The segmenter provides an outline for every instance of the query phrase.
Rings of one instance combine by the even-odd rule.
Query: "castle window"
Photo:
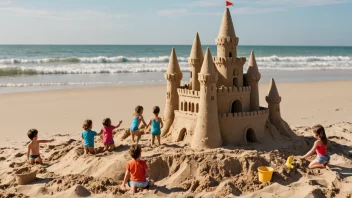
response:
[[[199,104],[197,102],[196,107],[196,111],[198,114],[199,110]]]
[[[238,78],[234,77],[236,78],[233,78],[233,86],[238,87],[239,87],[238,82]]]
[[[187,111],[187,102],[185,102],[184,105],[184,111]]]
[[[191,103],[189,103],[189,109],[188,107],[189,111],[192,111],[191,107]]]
[[[181,102],[181,111],[183,111],[183,102]]]
[[[192,103],[192,110],[190,111],[194,112],[194,103]]]
[[[211,101],[215,100],[215,97],[213,96],[211,96]]]
[[[190,78],[192,78],[192,70],[190,73]]]
[[[232,52],[229,52],[229,57],[232,57]]]
[[[236,100],[232,103],[231,108],[231,113],[235,113],[242,112],[242,104],[240,100]]]

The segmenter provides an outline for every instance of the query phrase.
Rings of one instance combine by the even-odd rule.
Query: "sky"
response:
[[[0,44],[192,44],[196,32],[199,32],[202,44],[215,44],[225,6],[225,0],[54,0],[0,0]],[[233,0],[234,6],[229,7],[234,23],[236,34],[239,38],[239,45],[285,45],[352,46],[352,0]]]

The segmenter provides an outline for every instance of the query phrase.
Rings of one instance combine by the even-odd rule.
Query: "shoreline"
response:
[[[145,110],[144,116],[147,121],[152,116],[151,109],[156,105],[161,108],[161,117],[164,110],[166,85],[146,85],[144,86],[122,86],[112,87],[54,90],[31,92],[0,94],[0,107],[1,111],[0,118],[1,123],[0,128],[3,133],[3,137],[0,141],[0,147],[11,145],[12,146],[18,146],[29,140],[25,133],[31,128],[38,128],[41,138],[51,138],[55,135],[60,134],[70,134],[70,137],[79,139],[80,134],[82,131],[81,125],[85,119],[93,119],[93,129],[99,131],[101,127],[101,122],[105,117],[110,117],[113,123],[123,120],[121,128],[128,128],[130,124],[132,114],[136,105],[142,105]],[[352,108],[352,93],[347,92],[352,88],[352,81],[326,81],[324,82],[305,82],[283,83],[277,82],[278,91],[282,98],[281,105],[281,109],[282,117],[287,121],[290,126],[311,126],[319,123],[323,125],[335,124],[341,122],[348,122],[352,120],[352,116],[349,112]],[[259,84],[260,105],[266,107],[267,105],[265,99],[268,89],[268,83]]]

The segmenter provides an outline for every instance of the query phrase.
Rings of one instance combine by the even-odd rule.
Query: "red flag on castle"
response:
[[[226,6],[233,6],[233,3],[229,1],[226,1]]]

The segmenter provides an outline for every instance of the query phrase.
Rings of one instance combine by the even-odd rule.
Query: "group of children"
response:
[[[136,192],[137,188],[147,188],[153,184],[153,181],[149,180],[150,175],[150,171],[146,162],[141,159],[142,148],[138,143],[142,134],[147,133],[138,129],[141,122],[147,127],[151,126],[152,142],[153,145],[156,137],[157,137],[159,146],[160,142],[161,129],[163,126],[163,122],[159,116],[160,108],[156,106],[152,109],[154,115],[147,125],[142,115],[143,113],[143,106],[137,106],[133,115],[132,123],[130,130],[132,141],[135,142],[135,137],[137,137],[137,144],[133,144],[130,148],[130,153],[132,160],[128,162],[124,179],[120,189],[126,190],[126,184],[128,184],[132,192]],[[117,128],[121,125],[122,121],[119,121],[118,125],[114,126],[109,118],[103,119],[103,127],[99,133],[92,131],[93,124],[91,120],[85,120],[83,126],[84,131],[82,133],[83,145],[85,154],[92,153],[90,154],[95,154],[94,143],[94,137],[98,135],[103,135],[104,151],[112,151],[115,147],[113,136],[113,130]],[[320,125],[313,126],[313,133],[316,140],[312,148],[308,153],[300,158],[303,159],[315,153],[316,152],[318,157],[309,164],[309,168],[322,168],[327,167],[330,160],[330,157],[327,151],[328,140],[325,133],[324,127]],[[38,131],[35,129],[30,129],[27,134],[31,141],[28,145],[27,159],[30,164],[34,164],[35,162],[42,163],[42,160],[39,153],[39,144],[44,143],[51,142],[55,140],[38,140]]]

